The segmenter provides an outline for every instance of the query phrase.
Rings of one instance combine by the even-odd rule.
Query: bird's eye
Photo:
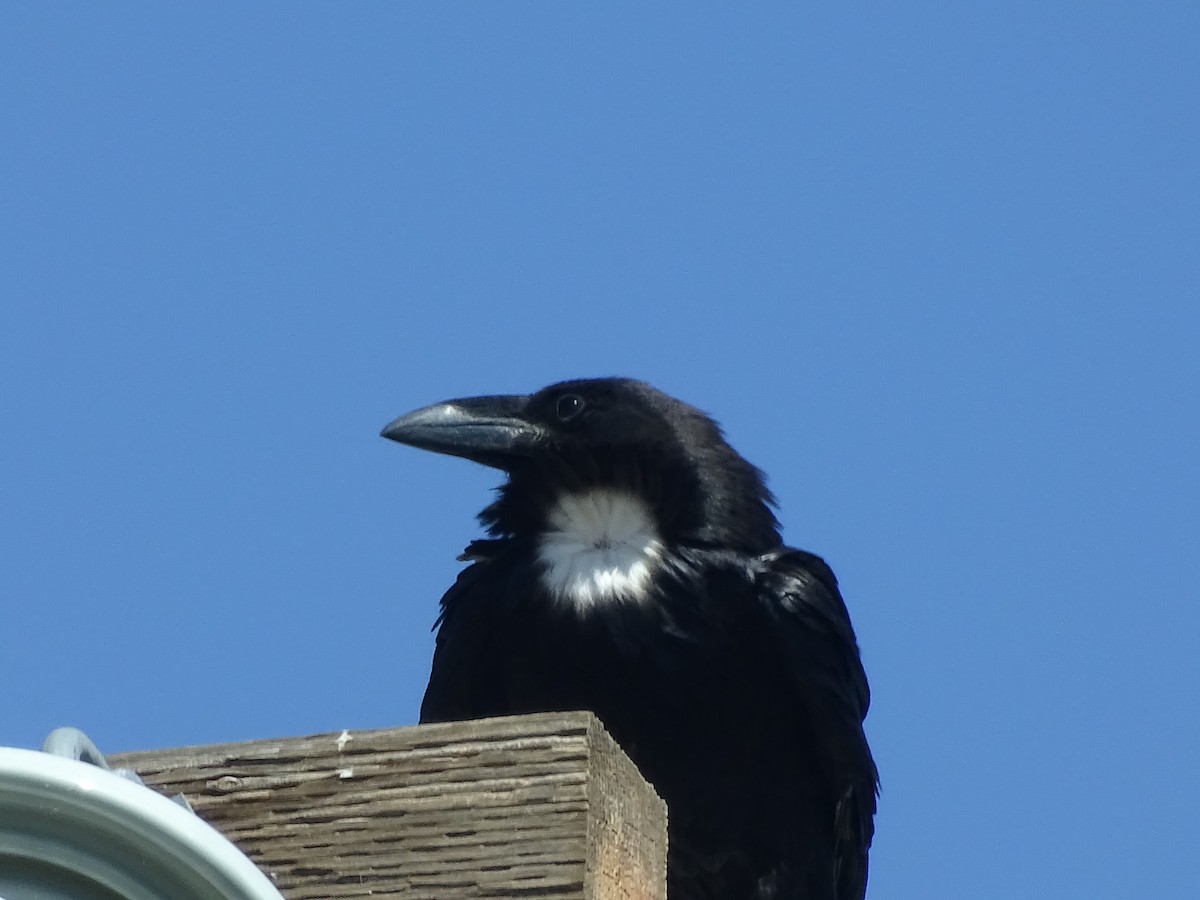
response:
[[[579,414],[583,409],[585,404],[582,398],[574,394],[564,394],[558,399],[556,407],[556,414],[559,420],[565,422],[570,420]]]

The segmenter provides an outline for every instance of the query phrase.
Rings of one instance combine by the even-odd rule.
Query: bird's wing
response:
[[[462,558],[476,560],[463,570],[441,600],[441,612],[436,624],[437,636],[430,678],[421,707],[421,723],[465,720],[494,714],[495,702],[492,693],[497,687],[494,675],[496,650],[492,630],[492,607],[488,574],[494,563],[487,558],[472,556],[470,547]]]
[[[772,555],[761,595],[772,619],[772,632],[779,638],[792,684],[811,723],[821,764],[836,793],[835,824],[836,874],[839,900],[860,900],[864,896],[867,874],[867,853],[873,834],[878,776],[862,727],[869,703],[869,689],[851,622],[833,573],[821,558],[806,552],[788,549]]]

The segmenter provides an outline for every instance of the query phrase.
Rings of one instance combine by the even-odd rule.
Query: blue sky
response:
[[[0,491],[0,744],[34,746],[57,724],[80,725],[108,752],[414,723],[427,674],[436,606],[498,478],[490,471],[383,442],[379,427],[406,410],[455,395],[527,391],[569,376],[624,374],[643,378],[715,414],[741,452],[769,473],[789,542],[825,555],[843,581],[875,695],[867,726],[884,780],[870,891],[873,898],[1192,897],[1200,878],[1198,601],[1200,394],[1200,6],[1194,3],[863,4],[814,12],[791,5],[629,4],[10,4],[0,11]]]

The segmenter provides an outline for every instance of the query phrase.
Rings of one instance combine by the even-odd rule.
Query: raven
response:
[[[431,677],[421,708],[422,723],[544,711],[592,710],[667,802],[669,814],[668,888],[670,900],[860,900],[864,897],[879,779],[862,727],[870,692],[851,623],[833,572],[819,556],[783,545],[763,474],[731,448],[718,425],[704,413],[637,380],[605,378],[561,382],[527,396],[486,396],[447,401],[410,412],[383,428],[386,439],[500,468],[508,478],[479,517],[490,537],[471,542],[460,559],[469,563],[442,599]]]

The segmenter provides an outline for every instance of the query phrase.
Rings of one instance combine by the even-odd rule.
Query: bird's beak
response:
[[[461,457],[496,468],[507,469],[514,458],[528,456],[544,436],[543,430],[524,416],[528,396],[503,395],[458,399],[425,407],[403,415],[388,424],[381,432],[382,437],[418,448]]]

